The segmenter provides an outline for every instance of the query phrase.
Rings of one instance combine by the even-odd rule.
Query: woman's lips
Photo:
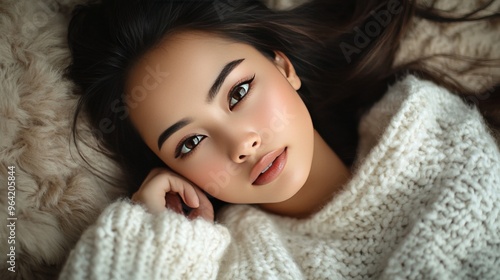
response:
[[[283,169],[286,164],[287,156],[287,151],[286,147],[271,152],[263,156],[255,165],[252,169],[250,179],[253,185],[262,185],[267,184],[271,182],[276,179]]]

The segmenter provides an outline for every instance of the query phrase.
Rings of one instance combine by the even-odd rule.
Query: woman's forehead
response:
[[[170,36],[150,51],[141,57],[136,65],[133,66],[127,79],[126,92],[130,93],[133,87],[143,83],[151,76],[157,78],[160,76],[166,79],[175,77],[190,76],[193,80],[193,76],[204,72],[219,71],[226,63],[235,59],[259,56],[259,52],[249,45],[233,42],[222,37],[207,33],[191,31],[175,34]],[[170,79],[175,83],[176,79]],[[153,74],[159,72],[161,74]]]

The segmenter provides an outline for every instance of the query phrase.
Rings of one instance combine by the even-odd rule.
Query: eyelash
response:
[[[237,82],[235,86],[230,89],[227,95],[227,101],[229,105],[229,109],[232,111],[241,101],[245,99],[250,92],[252,88],[252,83],[255,77],[255,73],[251,78],[245,78],[244,80]],[[185,158],[191,154],[206,137],[207,136],[201,135],[189,135],[180,141],[175,150],[175,158]],[[244,96],[233,105],[231,105],[232,94],[235,93],[235,90],[248,83],[248,88]],[[197,139],[197,144],[186,153],[181,153],[188,141],[193,139]]]
[[[177,146],[175,150],[175,158],[179,158],[180,157],[181,159],[191,154],[206,137],[207,136],[201,135],[190,135],[181,140]],[[184,146],[190,139],[197,139],[198,142],[196,144],[193,148],[186,148],[191,150],[185,153],[182,153]]]
[[[247,78],[242,81],[240,81],[234,86],[229,90],[227,100],[228,100],[229,108],[232,112],[232,110],[235,106],[239,104],[239,102],[246,98],[246,97],[250,92],[252,88],[252,83],[255,77],[255,73],[251,78]],[[234,91],[243,85],[249,84],[245,94],[238,102],[231,106],[231,104],[232,94],[236,92]]]

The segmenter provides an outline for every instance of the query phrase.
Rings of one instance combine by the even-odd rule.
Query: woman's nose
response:
[[[246,161],[249,157],[255,154],[261,144],[261,139],[258,133],[254,132],[250,132],[243,135],[236,141],[235,146],[231,152],[231,157],[234,162],[239,163]]]

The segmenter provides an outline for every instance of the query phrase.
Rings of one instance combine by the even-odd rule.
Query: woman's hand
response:
[[[133,194],[131,200],[138,203],[144,204],[148,211],[154,214],[159,213],[169,208],[180,214],[184,214],[182,209],[181,198],[187,206],[193,209],[188,215],[188,218],[193,219],[197,217],[201,217],[209,221],[214,221],[214,211],[211,203],[203,192],[199,188],[180,176],[164,168],[154,168],[148,175],[137,192]]]

